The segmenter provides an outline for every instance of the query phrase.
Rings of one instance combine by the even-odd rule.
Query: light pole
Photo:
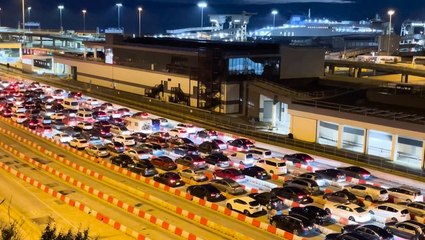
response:
[[[273,27],[275,27],[275,20],[276,16],[278,13],[278,11],[276,10],[272,10],[271,14],[273,15]]]
[[[205,8],[208,6],[206,2],[199,2],[198,5],[199,8],[201,8],[201,29],[203,26],[203,21],[204,23],[203,19],[203,15],[204,9]]]
[[[395,12],[394,10],[390,10],[387,12],[389,16],[389,20],[388,35],[388,41],[387,52],[387,56],[389,56],[391,41],[391,33],[392,29],[391,24],[392,16]]]
[[[22,0],[22,21],[23,33],[23,37],[25,37],[25,0]]]
[[[87,10],[85,9],[82,10],[83,18],[83,33],[87,32],[86,31],[86,16]]]
[[[1,13],[2,9],[0,7],[0,27],[1,25]]]
[[[121,3],[117,3],[116,6],[117,6],[118,18],[118,28],[120,28],[120,9],[123,5]]]
[[[137,11],[138,9],[138,16],[139,30],[138,28],[139,32],[139,37],[141,37],[141,14],[143,10],[142,7],[138,7]]]
[[[31,19],[31,11],[32,7],[28,7],[27,9],[28,13],[28,20],[30,23]]]
[[[60,5],[58,6],[60,18],[60,31],[62,32],[63,31],[62,16],[62,11],[64,8],[64,6],[62,5]]]

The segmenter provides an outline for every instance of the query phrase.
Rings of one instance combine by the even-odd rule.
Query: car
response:
[[[227,144],[222,141],[223,140],[217,139],[212,139],[211,142],[215,144],[219,147],[220,150],[226,150],[227,148]]]
[[[283,210],[285,206],[282,200],[277,197],[274,193],[270,192],[264,192],[260,193],[252,193],[248,195],[250,197],[255,199],[262,206],[263,210],[264,210],[269,212],[268,217],[269,215],[269,218],[275,215],[281,215]]]
[[[6,118],[11,118],[13,114],[13,111],[10,109],[7,108],[5,109],[2,111],[1,110],[1,115]]]
[[[298,214],[296,215],[301,215],[313,220],[315,224],[322,225],[329,225],[333,223],[335,223],[334,222],[331,217],[332,216],[328,212],[321,208],[316,206],[310,205],[311,206],[299,207],[292,207],[289,212],[289,215]]]
[[[292,162],[294,164],[302,164],[306,165],[312,163],[314,160],[315,159],[307,154],[301,153],[296,153],[294,154],[288,154],[284,155],[283,160]]]
[[[94,119],[98,121],[99,120],[108,120],[109,118],[109,117],[106,112],[102,111],[93,111],[93,113],[92,114]]]
[[[218,145],[210,141],[205,141],[200,144],[199,143],[198,150],[199,152],[205,154],[221,153],[222,151]]]
[[[248,176],[262,180],[266,180],[271,179],[271,175],[268,174],[265,169],[262,168],[257,166],[250,166],[252,167],[247,167],[241,170],[243,174]]]
[[[251,147],[247,152],[252,154],[254,158],[254,159],[258,160],[266,158],[272,158],[272,152],[268,149],[256,147]]]
[[[297,177],[310,179],[315,181],[319,185],[319,187],[323,187],[327,185],[328,185],[328,181],[320,174],[315,172],[306,172],[301,174]]]
[[[40,123],[36,126],[35,131],[43,134],[54,132],[53,131],[52,126],[49,124],[44,124]]]
[[[109,156],[109,152],[105,146],[101,145],[92,145],[87,147],[86,146],[85,150],[87,153],[88,154],[97,157],[105,157]]]
[[[113,153],[119,154],[124,152],[125,151],[125,147],[122,143],[118,142],[110,142],[106,144],[106,148],[109,149],[107,150]]]
[[[101,109],[104,110],[110,110],[114,109],[114,107],[112,103],[106,102],[104,104],[103,102],[100,106]]]
[[[417,189],[407,186],[401,186],[397,187],[392,187],[387,189],[389,196],[389,198],[393,200],[393,202],[401,202],[405,201],[408,202],[421,201],[425,198],[424,197],[419,189]]]
[[[271,225],[275,227],[294,234],[295,235],[300,236],[307,235],[315,231],[316,231],[313,220],[303,216],[294,214],[292,215],[277,215],[272,217],[269,221]]]
[[[140,132],[134,132],[130,134],[134,139],[136,142],[141,143],[145,142],[148,136],[147,134]]]
[[[126,128],[128,127],[122,126],[112,125],[110,128],[110,132],[114,135],[129,135],[132,133]]]
[[[160,126],[163,127],[168,127],[169,126],[169,122],[168,119],[164,118],[158,118],[158,119],[160,122]]]
[[[333,182],[342,182],[346,181],[346,175],[341,171],[337,169],[324,169],[322,170],[316,170],[315,173],[321,175],[325,180]]]
[[[58,133],[53,136],[53,140],[59,141],[59,142],[63,143],[67,143],[72,140],[72,137],[66,133]]]
[[[91,130],[92,135],[98,136],[104,138],[108,138],[112,137],[112,133],[110,131],[110,127],[96,127]]]
[[[68,127],[64,124],[63,120],[54,120],[53,125],[52,123],[53,127],[54,128],[58,130],[62,130]]]
[[[153,143],[159,145],[163,148],[168,148],[169,146],[168,141],[167,143],[167,139],[157,136],[149,136],[146,141],[147,142],[149,143]]]
[[[187,168],[189,169],[184,169],[178,172],[179,175],[185,178],[189,179],[193,181],[200,182],[207,181],[208,179],[206,175],[205,175],[203,171],[193,169]]]
[[[76,117],[68,117],[64,119],[63,122],[66,125],[72,127],[76,126],[78,122]]]
[[[252,155],[252,154],[246,152],[238,151],[229,155],[229,159],[235,163],[245,166],[253,166],[256,161],[255,160]]]
[[[130,171],[143,176],[147,177],[156,175],[158,172],[150,161],[146,159],[142,159],[144,160],[133,161],[133,163],[129,163],[126,168]]]
[[[260,159],[256,161],[255,161],[254,165],[262,168],[266,170],[268,173],[273,174],[281,175],[282,174],[286,174],[287,172],[287,168],[286,164],[283,160],[276,158],[263,158],[265,159]]]
[[[400,221],[411,220],[410,215],[408,210],[406,206],[398,205],[391,203],[384,203],[379,205],[369,208],[369,212],[374,218],[380,222],[396,221]]]
[[[246,193],[246,192],[240,184],[233,180],[229,178],[224,178],[222,179],[214,179],[210,181],[210,183],[221,191],[226,192],[233,195],[240,195]]]
[[[402,205],[407,207],[408,211],[415,216],[421,217],[425,217],[425,203],[421,201],[416,201],[414,202],[399,202],[398,204]]]
[[[23,123],[23,126],[27,127],[31,129],[35,129],[39,123],[38,119],[36,118],[28,118],[28,120]]]
[[[151,159],[151,163],[157,168],[165,171],[169,171],[177,169],[177,166],[175,162],[170,158],[166,156],[160,156],[158,157],[153,157],[155,158]]]
[[[343,204],[339,203],[334,203],[329,202],[325,203],[324,208],[327,212],[333,215],[348,219],[348,220],[357,222],[361,223],[368,222],[372,220],[371,214],[362,207],[358,205],[351,203],[347,203]]]
[[[212,130],[200,130],[202,131],[197,131],[195,136],[196,138],[207,139],[214,139],[218,138],[218,135],[216,131]]]
[[[149,137],[158,137],[163,138],[168,140],[171,137],[169,133],[167,132],[157,131],[159,132],[155,132],[149,135]]]
[[[109,121],[105,120],[101,120],[94,122],[93,125],[95,127],[101,128],[106,127],[111,128],[109,127],[113,127],[112,126]]]
[[[214,153],[216,154],[211,154],[204,157],[206,163],[222,168],[226,168],[230,166],[230,162],[229,158],[225,155],[221,153]]]
[[[58,119],[63,120],[66,118],[66,115],[60,112],[55,112],[57,113],[54,113],[49,117],[53,120],[60,120]]]
[[[152,155],[157,156],[161,156],[165,155],[165,152],[160,145],[153,143],[146,142],[140,145],[140,147],[142,147],[147,148],[151,150]]]
[[[28,119],[24,113],[16,113],[11,116],[12,121],[16,122],[14,123],[22,124],[26,121],[28,120]]]
[[[291,187],[287,186],[288,187],[275,188],[271,189],[271,193],[272,192],[279,198],[284,201],[287,200],[291,200],[295,202],[297,202],[301,204],[309,204],[313,202],[313,198],[309,197],[307,193],[301,189],[295,187]]]
[[[175,129],[171,129],[167,132],[169,133],[171,137],[175,137],[186,138],[188,137],[188,134],[186,130],[181,128],[173,128]]]
[[[207,167],[205,160],[198,155],[184,155],[186,156],[180,157],[175,160],[176,164],[178,164],[195,169],[206,169]]]
[[[113,143],[114,142],[119,142],[123,144],[125,146],[132,146],[136,145],[136,143],[133,137],[129,135],[117,135],[112,138]]]
[[[346,167],[342,167],[336,168],[346,174],[346,176],[353,177],[353,178],[362,179],[366,180],[371,178],[371,173],[365,169],[357,166],[350,166]]]
[[[353,194],[345,189],[344,190],[336,191],[337,192],[324,193],[323,198],[323,199],[327,199],[325,200],[336,203],[353,203],[358,205],[364,207],[364,205],[363,201],[361,201]]]
[[[119,166],[123,168],[127,168],[128,165],[134,163],[133,159],[127,155],[123,154],[119,154],[110,158],[112,164]]]
[[[234,180],[235,181],[244,181],[245,179],[245,175],[238,169],[232,168],[229,168],[225,169],[216,169],[213,174],[214,178],[229,178]]]
[[[210,184],[202,184],[198,185],[192,185],[188,187],[186,191],[191,195],[205,200],[211,202],[219,202],[225,200],[226,198],[217,188]]]
[[[351,232],[347,233],[331,233],[326,235],[325,240],[375,240],[374,238],[370,238],[370,236],[366,235],[362,234],[364,233],[354,232]]]
[[[137,112],[132,115],[132,117],[149,118],[147,117],[149,117],[149,113],[141,111],[139,112]]]
[[[135,148],[131,148],[124,151],[124,155],[125,154],[131,157],[136,160],[150,159],[152,155],[151,152],[152,151],[148,148],[142,147],[137,147]]]
[[[93,128],[93,127],[92,123],[88,122],[78,122],[76,126],[77,127],[83,130],[87,130],[86,131],[94,129]]]
[[[390,222],[386,223],[384,229],[395,236],[400,238],[413,240],[424,240],[425,238],[425,224],[423,224],[413,220],[406,220],[408,221],[398,222]]]
[[[186,144],[188,145],[181,145],[173,147],[171,150],[172,153],[182,156],[196,154],[198,153],[198,150],[196,146],[194,145],[190,145]]]
[[[185,184],[185,183],[177,173],[173,172],[166,172],[154,176],[153,178],[155,182],[156,181],[159,182],[171,187],[177,187],[184,186]]]
[[[263,211],[260,204],[254,199],[250,197],[246,196],[242,197],[238,197],[229,199],[226,202],[226,206],[228,209],[237,211],[242,213],[247,216],[250,216]]]
[[[187,138],[170,138],[166,141],[169,143],[170,147],[178,146],[188,144],[194,144],[193,141]]]
[[[358,197],[362,197],[363,198],[367,201],[373,202],[374,201],[387,201],[389,197],[388,191],[385,189],[381,187],[376,186],[369,184],[357,184],[355,185],[345,186],[344,189],[346,189]]]
[[[180,123],[176,125],[175,128],[184,129],[189,134],[194,134],[196,132],[196,128],[195,126],[191,124]]]
[[[68,142],[69,146],[74,147],[72,148],[82,149],[86,148],[88,145],[88,141],[84,138],[73,138],[72,140]]]
[[[313,180],[308,179],[304,178],[296,178],[294,179],[285,181],[283,184],[284,188],[286,186],[295,187],[299,188],[311,195],[318,195],[322,193],[320,190],[320,189],[316,182]]]
[[[250,140],[245,138],[236,138],[236,139],[228,141],[227,144],[228,145],[227,148],[231,150],[238,151],[243,151],[247,150],[251,147],[254,147],[254,143]]]
[[[394,236],[390,233],[388,232],[384,229],[378,226],[370,224],[361,225],[355,224],[350,224],[342,227],[341,232],[344,233],[348,233],[352,232],[359,233],[367,237],[368,240],[393,240]]]

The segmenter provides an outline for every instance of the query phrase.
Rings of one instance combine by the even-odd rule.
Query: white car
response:
[[[392,187],[387,189],[389,197],[390,198],[396,203],[399,202],[404,202],[404,201],[408,202],[423,201],[423,196],[420,190],[405,186],[402,186],[398,187]]]
[[[88,154],[97,157],[106,157],[110,155],[110,154],[106,147],[102,145],[93,145],[85,148],[85,150],[87,153]]]
[[[118,142],[121,143],[125,146],[132,146],[136,144],[136,143],[133,137],[129,135],[119,135],[112,138],[113,143],[114,142]]]
[[[261,205],[254,199],[250,197],[246,196],[244,197],[240,197],[232,198],[226,201],[226,207],[232,210],[235,210],[243,213],[248,216],[255,214],[255,213],[263,211]]]
[[[175,137],[186,138],[188,137],[188,134],[186,130],[182,128],[173,128],[175,129],[171,129],[167,132],[169,133],[171,137]]]
[[[112,127],[111,125],[110,131],[112,134],[117,135],[129,135],[132,133],[126,128],[128,127],[123,126],[119,126],[113,125]]]
[[[198,170],[189,169],[185,169],[180,171],[177,173],[181,176],[194,181],[199,182],[207,181],[208,179],[204,173],[204,171]]]
[[[66,133],[58,133],[53,136],[53,139],[62,143],[66,143],[71,141],[72,139],[72,137]]]
[[[379,222],[385,223],[391,221],[401,221],[410,220],[410,214],[406,206],[398,205],[390,203],[385,203],[380,205],[373,207],[369,210],[369,213],[372,214],[375,219]]]
[[[190,124],[178,123],[180,124],[177,124],[175,128],[184,129],[189,134],[195,134],[196,132],[196,127],[194,125]]]
[[[80,128],[84,130],[92,130],[93,128],[93,124],[89,122],[78,122],[76,126],[79,128]]]
[[[125,154],[133,158],[134,159],[142,160],[143,159],[150,159],[152,155],[150,149],[146,148],[139,148],[135,149],[131,148],[133,149],[129,149],[125,151],[124,150],[124,155]]]
[[[27,118],[25,114],[23,113],[16,113],[18,114],[13,114],[11,118],[12,120],[13,121],[19,124],[21,124],[25,122],[26,120],[27,122]]]
[[[65,114],[61,113],[54,113],[50,116],[52,120],[62,120],[66,118]]]
[[[69,145],[74,148],[83,149],[87,147],[88,145],[88,143],[86,139],[82,138],[73,138],[70,142],[69,140]]]
[[[371,214],[363,208],[357,205],[352,203],[346,204],[336,204],[332,202],[327,202],[324,207],[325,210],[329,213],[333,215],[348,219],[348,220],[353,221],[360,223],[368,222],[372,219]]]

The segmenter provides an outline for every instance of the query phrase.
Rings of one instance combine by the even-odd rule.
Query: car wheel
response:
[[[190,177],[191,182],[192,181],[194,181],[196,180],[192,177]]]
[[[331,212],[329,208],[326,208],[325,211],[329,214],[331,214]]]
[[[394,217],[393,218],[392,216],[391,221],[396,222],[398,222],[398,219]]]
[[[229,202],[226,206],[228,209],[233,210],[232,206]]]
[[[243,214],[244,212],[244,215],[249,216],[250,214],[248,210],[244,210]]]
[[[272,174],[273,176],[274,172],[273,169],[272,171],[271,169],[270,174]]]
[[[240,165],[244,165],[244,164],[241,160],[239,163]]]
[[[293,234],[299,236],[299,232],[296,228],[293,232]]]
[[[355,221],[354,217],[352,216],[351,215],[348,219],[348,220],[353,221]]]
[[[366,195],[365,200],[371,202],[373,201],[371,197],[372,196],[367,196]]]
[[[373,215],[374,215],[374,212],[371,210],[368,212]]]
[[[408,203],[411,203],[413,201],[410,199],[406,199],[407,204]]]

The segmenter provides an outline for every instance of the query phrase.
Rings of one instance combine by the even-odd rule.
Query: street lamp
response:
[[[272,10],[271,14],[273,15],[273,27],[275,27],[275,20],[276,16],[278,13],[278,11],[276,10]]]
[[[62,16],[62,11],[64,8],[64,6],[62,5],[60,5],[58,6],[60,18],[60,31],[62,32],[63,31]]]
[[[29,23],[31,20],[30,16],[31,18],[31,11],[32,7],[29,7],[27,8],[28,12],[28,19]]]
[[[87,10],[85,9],[82,10],[83,18],[83,33],[85,33],[86,29],[85,31],[86,27],[86,16]]]
[[[387,12],[389,16],[388,36],[388,41],[387,52],[387,56],[389,56],[390,48],[391,33],[392,29],[391,25],[392,16],[395,12],[394,10],[390,10]]]
[[[137,11],[138,9],[138,16],[139,30],[139,37],[141,37],[141,14],[143,10],[142,7],[138,7]]]
[[[118,16],[118,28],[120,28],[120,8],[123,6],[122,3],[117,3],[116,6],[117,6]]]
[[[1,13],[2,9],[0,7],[0,27],[1,25]]]
[[[200,8],[201,8],[201,27],[202,29],[203,25],[204,20],[203,22],[203,16],[204,8],[206,8],[208,6],[206,2],[200,2],[196,5]]]

